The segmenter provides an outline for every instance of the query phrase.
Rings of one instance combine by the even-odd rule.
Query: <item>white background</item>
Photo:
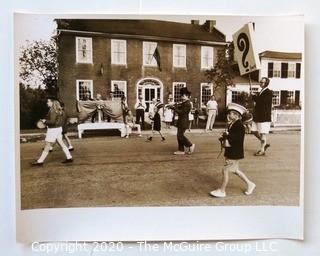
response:
[[[305,14],[306,27],[306,43],[305,47],[306,59],[306,124],[305,197],[305,241],[279,240],[274,240],[277,252],[262,253],[256,251],[256,255],[315,255],[319,255],[320,251],[319,199],[320,191],[319,187],[320,181],[317,160],[320,149],[319,145],[320,141],[316,126],[320,124],[320,115],[317,111],[319,104],[318,95],[320,95],[319,55],[320,36],[319,11],[320,7],[316,0],[302,1],[296,0],[286,1],[282,0],[256,1],[249,0],[225,1],[175,1],[171,0],[151,1],[127,1],[123,0],[113,1],[68,1],[58,0],[49,2],[43,1],[12,1],[1,4],[0,15],[1,32],[0,71],[1,90],[0,99],[1,132],[0,137],[0,163],[1,167],[0,186],[0,252],[4,252],[4,255],[45,255],[41,253],[32,252],[29,245],[15,244],[15,210],[14,201],[15,197],[14,178],[14,123],[13,56],[13,11],[70,13],[68,12],[132,13],[151,14],[149,13],[166,14],[220,14],[265,15]],[[121,255],[134,255],[138,254],[137,245],[132,250],[128,250]],[[233,253],[228,250],[217,255],[241,255],[241,253]],[[142,255],[162,255],[159,251]],[[168,253],[168,255],[186,255],[186,253]],[[201,255],[212,255],[216,253],[205,252]],[[256,243],[252,241],[246,243],[254,245]],[[57,255],[67,255],[65,252]],[[82,253],[81,255],[89,255],[89,253]],[[195,255],[193,252],[188,255]],[[249,255],[254,255],[251,251]],[[108,253],[103,255],[112,255]]]

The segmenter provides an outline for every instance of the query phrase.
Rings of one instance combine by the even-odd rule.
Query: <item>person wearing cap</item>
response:
[[[185,136],[185,132],[189,127],[189,113],[191,110],[191,104],[189,99],[190,93],[186,87],[184,87],[180,89],[180,93],[182,100],[182,102],[178,104],[174,105],[174,111],[178,114],[177,129],[177,133],[178,149],[179,150],[174,152],[175,155],[183,155],[186,153],[191,154],[193,153],[195,148],[195,144],[191,143],[189,139]],[[186,147],[186,152],[185,150]]]
[[[52,97],[47,97],[47,106],[49,107],[49,111],[46,119],[42,120],[48,128],[47,129],[45,140],[46,143],[44,148],[39,159],[32,163],[33,166],[42,166],[45,160],[48,155],[50,150],[55,142],[57,141],[60,146],[65,154],[67,159],[61,163],[69,163],[73,162],[72,157],[68,148],[64,143],[62,137],[62,128],[64,120],[63,119],[63,111],[61,106],[59,102],[56,98]]]
[[[260,83],[261,91],[257,95],[253,95],[253,100],[255,103],[253,114],[253,120],[252,124],[251,131],[258,139],[260,142],[260,149],[253,155],[257,156],[261,156],[265,155],[265,152],[269,146],[271,145],[267,143],[267,134],[269,134],[271,121],[271,113],[273,93],[268,87],[270,80],[266,77],[261,77]]]
[[[225,141],[225,152],[224,154],[225,158],[225,162],[224,167],[222,172],[223,176],[223,181],[219,189],[210,192],[210,195],[214,197],[220,197],[218,198],[226,197],[226,189],[229,179],[229,174],[230,172],[235,174],[243,180],[247,185],[247,189],[244,193],[248,195],[252,194],[256,186],[243,172],[239,170],[239,161],[244,158],[244,146],[245,128],[242,123],[241,117],[247,110],[242,106],[238,104],[234,103],[230,103],[227,108],[228,130],[222,134],[221,139]]]
[[[146,105],[143,99],[142,95],[139,95],[138,97],[138,101],[136,103],[134,107],[136,111],[136,124],[139,124],[141,119],[141,127],[143,131],[145,129],[144,124],[144,118],[146,107]]]

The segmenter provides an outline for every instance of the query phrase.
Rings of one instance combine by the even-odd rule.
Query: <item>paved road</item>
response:
[[[176,137],[168,134],[166,142],[160,142],[160,138],[156,138],[150,143],[145,141],[146,137],[133,137],[125,140],[115,136],[92,137],[72,140],[76,149],[73,153],[74,161],[72,165],[66,166],[59,162],[65,158],[59,147],[49,155],[43,167],[31,167],[29,163],[39,155],[44,142],[21,143],[21,181],[22,209],[62,207],[119,206],[203,206],[226,205],[299,205],[300,161],[300,133],[292,131],[270,134],[269,139],[271,147],[265,157],[256,157],[252,156],[258,146],[257,140],[251,135],[247,135],[245,143],[246,157],[240,164],[241,169],[258,185],[255,191],[251,196],[244,195],[245,185],[237,176],[231,175],[226,198],[220,199],[210,197],[208,193],[219,185],[222,177],[221,170],[223,163],[223,157],[217,158],[220,150],[220,146],[217,141],[218,134],[188,134],[192,141],[196,143],[196,149],[193,155],[175,156],[171,153],[176,150]]]

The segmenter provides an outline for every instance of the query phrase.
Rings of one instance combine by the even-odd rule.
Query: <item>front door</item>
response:
[[[160,86],[148,85],[147,85],[143,87],[142,94],[143,97],[147,107],[146,112],[149,112],[149,107],[152,102],[152,99],[156,99],[160,98]]]

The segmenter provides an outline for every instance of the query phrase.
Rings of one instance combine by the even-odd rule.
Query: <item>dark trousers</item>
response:
[[[137,109],[136,112],[136,124],[139,124],[141,118],[141,127],[144,131],[144,117],[145,111],[142,109]]]
[[[184,151],[184,146],[187,147],[193,146],[192,145],[192,144],[184,134],[186,130],[185,128],[179,128],[178,126],[177,134],[178,146],[178,150],[180,151]]]

